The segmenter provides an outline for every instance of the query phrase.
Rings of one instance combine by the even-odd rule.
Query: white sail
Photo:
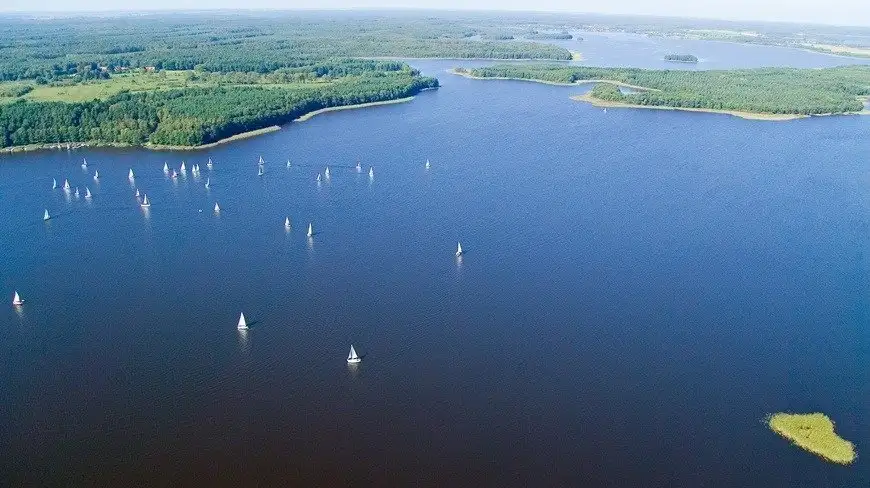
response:
[[[325,176],[328,180],[330,177],[330,171],[328,166],[327,166],[324,173]]]
[[[57,187],[57,183],[56,179],[53,178],[53,182],[52,189],[56,189]]]
[[[263,167],[262,166],[258,166],[258,176],[262,176],[264,173]]]
[[[207,178],[207,182],[205,183],[205,187],[206,189],[210,188],[210,178]]]
[[[214,206],[214,213],[220,213],[220,208],[217,202],[216,202]]]
[[[213,167],[213,164],[210,158],[207,163],[207,167],[210,171]]]
[[[260,165],[264,165],[265,163],[265,162],[261,155],[259,158],[258,164]]]
[[[130,180],[134,180],[134,174],[132,168],[131,168],[128,173],[128,179]]]
[[[313,225],[314,224],[310,223],[307,231],[307,235],[308,237],[312,237],[314,234],[313,229]]]
[[[292,167],[291,166],[291,161],[288,159],[286,166],[288,168]]]
[[[141,204],[142,207],[150,207],[150,204],[147,197],[147,194],[144,194],[142,203]]]
[[[455,255],[458,257],[462,255],[463,253],[462,246],[461,248],[461,243],[458,243],[457,245],[457,249]]]
[[[163,171],[166,175],[167,174],[170,172],[168,165],[169,164],[165,162],[163,167]]]
[[[77,186],[75,189],[74,196],[77,198],[79,198],[80,194],[79,189]]]
[[[141,190],[137,189],[136,188],[135,195],[137,198],[140,197],[140,191]]]
[[[240,313],[240,317],[237,325],[237,329],[242,330],[247,330],[248,326],[245,317],[243,313]]]
[[[88,164],[86,160],[87,159],[83,159],[83,161],[82,165],[81,165],[83,169],[87,169],[88,165]]]
[[[286,216],[284,224],[285,228],[289,229],[291,226],[290,220],[288,216],[287,218]]]
[[[94,176],[94,180],[98,180],[99,178],[99,174],[98,170],[95,170]]]
[[[427,159],[425,164],[425,168],[429,170],[431,165],[429,160]]]
[[[15,290],[13,299],[12,304],[18,306],[18,305],[22,305],[25,301],[22,299],[17,291],[16,292]]]
[[[63,189],[69,191],[70,189],[70,184],[68,180],[69,179],[66,179],[64,185]]]
[[[321,175],[322,174],[318,173],[316,179],[317,182],[320,182],[321,180]]]
[[[369,175],[370,178],[373,178],[374,176],[373,168],[374,167],[370,166]]]
[[[356,170],[358,173],[361,172],[361,165],[358,161],[356,165]]]
[[[86,198],[88,199],[92,198],[92,195],[88,187],[86,187],[85,199]]]
[[[45,209],[44,214],[43,220],[46,221],[50,220],[50,215],[47,209]]]
[[[347,362],[352,364],[361,362],[361,359],[357,354],[353,346],[354,345],[351,345],[349,353],[347,360]]]
[[[186,173],[186,166],[184,160],[181,164],[180,169],[181,174]]]

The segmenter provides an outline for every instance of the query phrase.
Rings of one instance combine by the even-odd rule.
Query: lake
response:
[[[0,307],[0,476],[11,486],[271,485],[490,486],[658,486],[825,487],[866,486],[870,476],[864,454],[868,446],[870,267],[870,118],[850,116],[771,123],[710,114],[597,108],[568,99],[582,89],[505,81],[475,81],[444,73],[456,61],[411,61],[441,79],[443,86],[408,103],[325,114],[270,134],[201,152],[183,153],[97,149],[0,155],[0,276],[4,297],[18,290],[27,301],[22,308]],[[838,434],[857,443],[860,457],[853,467],[833,466],[775,436],[763,422],[768,413],[824,411],[837,423]],[[182,161],[201,164],[203,174],[171,180],[161,172],[164,161],[177,168]],[[51,189],[52,177],[93,192],[92,202]],[[732,59],[748,59],[760,48],[719,43]],[[790,50],[785,63],[812,64],[819,55]],[[351,343],[364,358],[357,368],[344,361]],[[134,186],[147,194],[153,206],[144,212],[134,197]],[[610,60],[635,56],[615,42]],[[235,330],[240,311],[249,319],[249,332]],[[318,184],[314,178],[329,164],[332,177]],[[458,240],[467,253],[459,260],[453,256]],[[266,159],[262,178],[255,162]],[[305,238],[309,221],[317,234]]]

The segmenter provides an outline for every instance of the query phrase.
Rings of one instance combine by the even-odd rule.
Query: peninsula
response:
[[[825,415],[821,413],[801,414],[775,413],[768,418],[768,425],[774,432],[791,441],[796,445],[829,461],[834,463],[847,465],[852,463],[856,457],[854,445],[850,442],[838,436],[834,431],[834,423]]]
[[[664,57],[665,61],[673,62],[692,63],[698,63],[698,59],[696,56],[689,54],[669,54]]]
[[[470,69],[456,68],[454,73],[469,77],[487,79],[517,79],[558,84],[595,83],[593,89],[585,95],[574,98],[604,106],[671,109],[727,113],[743,117],[770,120],[783,120],[815,115],[850,114],[867,113],[863,105],[870,95],[870,66],[851,66],[821,69],[776,68],[700,71],[665,70],[651,70],[632,68],[610,68],[541,64],[500,65]],[[622,90],[618,87],[630,87],[632,90]]]

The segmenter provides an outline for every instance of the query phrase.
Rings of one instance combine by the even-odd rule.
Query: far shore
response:
[[[786,121],[819,116],[848,115],[863,115],[870,114],[870,111],[866,110],[841,114],[816,114],[812,115],[796,114],[779,114],[748,112],[743,111],[676,107],[664,106],[642,105],[598,99],[587,93],[587,94],[572,96],[571,99],[590,103],[596,107],[611,108],[626,108],[643,109],[666,110],[676,110],[681,111],[725,114],[751,120],[774,121]]]
[[[476,80],[498,80],[521,81],[531,82],[559,86],[574,86],[586,84],[602,83],[606,83],[621,87],[642,91],[660,91],[660,90],[634,85],[629,84],[613,80],[598,79],[582,80],[578,80],[572,83],[565,83],[542,80],[531,79],[511,77],[483,77],[475,76],[468,72],[460,72],[455,68],[447,70],[448,73]]]
[[[413,96],[409,97],[392,100],[373,102],[351,105],[329,107],[313,111],[303,115],[294,120],[293,122],[301,122],[306,121],[317,115],[324,113],[342,110],[347,110],[371,107],[375,106],[388,105],[412,101],[416,97]]]
[[[211,143],[193,146],[159,145],[147,143],[141,145],[133,144],[95,141],[83,142],[69,142],[70,146],[74,149],[87,148],[141,148],[158,151],[196,151],[208,149],[224,144],[250,138],[280,130],[281,126],[275,125],[234,135]],[[412,96],[399,99],[351,105],[329,107],[304,114],[292,122],[300,122],[305,121],[319,114],[333,111],[354,109],[408,102],[416,98]],[[12,146],[0,149],[0,154],[39,151],[62,150],[66,148],[67,143],[49,143],[21,146]]]

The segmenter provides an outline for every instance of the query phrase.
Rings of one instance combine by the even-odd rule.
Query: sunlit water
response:
[[[28,302],[21,308],[0,307],[0,472],[7,485],[203,485],[564,486],[866,486],[870,471],[861,457],[853,467],[831,466],[776,437],[762,421],[775,411],[824,411],[836,421],[839,433],[868,449],[868,246],[870,242],[870,120],[859,117],[816,118],[784,123],[748,121],[721,115],[637,110],[602,110],[567,99],[579,89],[518,82],[473,81],[443,73],[455,62],[413,62],[444,85],[405,104],[326,114],[268,135],[197,153],[97,150],[7,155],[0,158],[0,275],[4,297],[17,289]],[[164,160],[177,169],[182,160],[202,165],[201,177],[167,178],[162,171]],[[51,178],[92,189],[92,202],[51,189]],[[351,342],[365,359],[353,369],[344,362]],[[133,188],[146,192],[152,205],[146,212],[138,205]],[[252,328],[242,335],[235,329],[242,310]],[[758,48],[729,45],[742,60]],[[466,252],[460,262],[452,255],[460,239]],[[261,178],[255,162],[261,154],[267,162]],[[328,164],[332,178],[315,182]],[[614,47],[615,61],[629,55]],[[317,234],[304,236],[309,221]],[[44,208],[55,217],[43,223]]]

